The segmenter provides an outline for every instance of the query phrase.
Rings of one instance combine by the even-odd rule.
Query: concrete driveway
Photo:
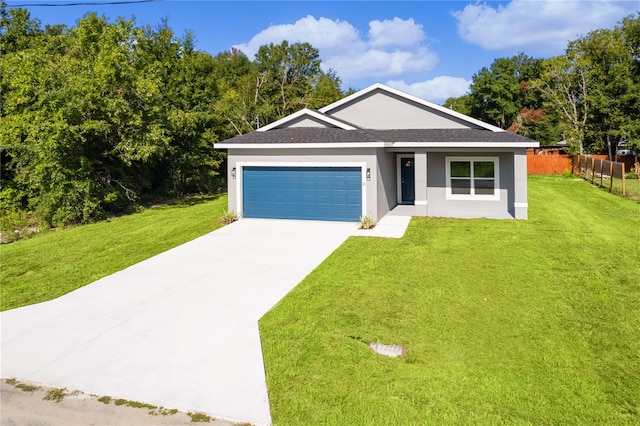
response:
[[[324,222],[244,219],[121,271],[54,300],[1,313],[1,375],[101,395],[106,395],[188,411],[203,412],[220,418],[257,424],[271,424],[271,419],[257,321],[350,235],[354,233],[357,224]]]

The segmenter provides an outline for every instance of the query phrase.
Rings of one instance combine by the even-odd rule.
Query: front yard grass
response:
[[[226,208],[227,196],[192,198],[176,203],[146,210],[142,212],[89,225],[55,231],[0,246],[1,277],[0,288],[0,310],[6,310],[55,298],[129,266],[219,228],[218,219]]]
[[[402,240],[351,237],[259,322],[272,412],[275,425],[321,424],[325,425],[574,424],[640,424],[640,204],[610,194],[576,177],[533,176],[529,177],[529,221],[517,221],[414,218]],[[363,342],[374,340],[407,346],[407,356],[390,359],[373,353]]]

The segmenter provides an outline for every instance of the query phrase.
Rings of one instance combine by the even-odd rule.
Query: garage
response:
[[[243,216],[251,218],[298,219],[310,220],[358,221],[362,213],[362,171],[360,167],[336,167],[244,166],[242,172]]]

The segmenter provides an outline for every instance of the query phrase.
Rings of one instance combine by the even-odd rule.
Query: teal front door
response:
[[[400,174],[401,178],[401,199],[402,203],[413,204],[415,199],[415,181],[414,162],[414,158],[401,158],[400,162],[401,172]]]

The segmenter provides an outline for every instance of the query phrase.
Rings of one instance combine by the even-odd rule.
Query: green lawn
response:
[[[195,198],[94,224],[51,232],[9,244],[0,246],[1,277],[0,294],[0,309],[5,310],[52,299],[90,283],[98,279],[221,227],[217,220],[222,215],[227,203],[226,196],[204,198]]]
[[[576,177],[530,176],[529,221],[469,220],[414,218],[403,240],[351,237],[259,322],[273,418],[276,425],[326,424],[333,425],[393,425],[452,424],[565,425],[640,424],[640,204],[610,194]],[[361,340],[406,345],[409,354],[402,358],[388,358],[372,353]]]
[[[627,178],[625,181],[625,196],[640,203],[640,180],[631,178]],[[622,194],[622,184],[620,179],[614,179],[613,191]]]

